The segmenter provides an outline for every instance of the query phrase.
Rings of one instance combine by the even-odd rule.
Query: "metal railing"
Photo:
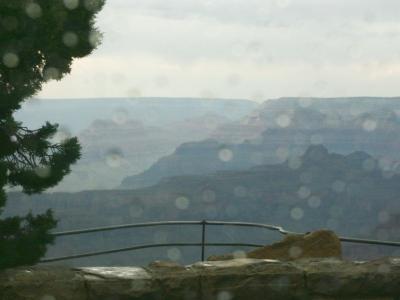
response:
[[[276,231],[283,235],[292,234],[304,234],[302,233],[288,231],[279,226],[265,224],[259,223],[243,222],[211,221],[203,220],[201,221],[174,221],[154,222],[127,224],[114,226],[91,228],[78,230],[58,232],[51,234],[55,237],[76,235],[124,229],[133,228],[153,227],[158,226],[183,225],[201,225],[201,241],[198,243],[159,243],[135,245],[136,246],[100,251],[90,252],[66,256],[42,259],[40,263],[46,263],[66,260],[80,258],[123,252],[149,248],[166,247],[183,247],[190,246],[201,247],[201,261],[205,261],[205,248],[211,246],[256,247],[262,247],[266,245],[247,243],[210,243],[206,242],[206,226],[228,226],[251,227],[261,228],[273,231]],[[338,237],[343,242],[348,242],[352,243],[376,245],[392,246],[396,246],[400,247],[400,242],[365,239],[345,237]]]

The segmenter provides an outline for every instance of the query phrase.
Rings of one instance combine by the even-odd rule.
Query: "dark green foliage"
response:
[[[5,186],[20,186],[27,194],[38,193],[57,184],[70,170],[70,166],[80,158],[80,146],[76,138],[69,138],[59,142],[53,140],[59,125],[47,123],[40,128],[33,130],[14,120],[13,113],[20,108],[23,102],[41,90],[43,83],[53,79],[58,80],[71,71],[71,65],[74,59],[86,56],[97,46],[100,35],[94,27],[95,16],[103,6],[105,0],[86,0],[74,1],[52,0],[0,0],[0,208],[4,206],[6,201]],[[17,217],[0,220],[0,269],[25,264],[34,264],[46,253],[46,245],[53,241],[48,231],[55,227],[56,223],[50,211],[44,214],[36,216],[29,214],[25,218]]]

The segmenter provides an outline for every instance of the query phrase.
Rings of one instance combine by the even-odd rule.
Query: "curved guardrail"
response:
[[[292,234],[304,234],[301,233],[289,231],[280,226],[271,225],[259,223],[243,222],[215,221],[201,220],[203,221],[169,221],[138,223],[113,226],[90,228],[79,230],[56,232],[52,234],[54,237],[76,235],[124,229],[133,228],[153,227],[158,226],[183,225],[202,225],[201,242],[197,243],[162,243],[135,245],[136,246],[100,251],[90,252],[73,255],[51,258],[42,259],[40,262],[45,263],[88,257],[114,253],[130,251],[149,248],[166,247],[170,247],[174,246],[181,247],[201,247],[201,260],[204,261],[205,257],[205,247],[210,246],[224,246],[247,247],[261,247],[265,245],[246,243],[206,243],[206,227],[210,225],[213,226],[228,226],[251,227],[261,228],[273,231],[276,231],[283,235]],[[400,247],[400,242],[365,239],[346,237],[338,237],[341,241],[345,242],[376,245],[395,246]]]

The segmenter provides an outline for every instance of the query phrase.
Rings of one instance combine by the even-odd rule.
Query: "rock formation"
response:
[[[238,259],[223,261],[200,262],[192,265],[178,267],[174,264],[157,264],[150,268],[134,267],[98,267],[74,269],[68,269],[60,267],[28,267],[8,270],[0,272],[0,300],[149,300],[171,299],[176,300],[219,300],[223,299],[236,300],[260,299],[325,300],[390,300],[397,299],[400,294],[400,258],[389,258],[367,262],[352,262],[329,258],[325,259],[306,259],[295,261],[284,261],[253,259]]]
[[[231,254],[211,256],[207,259],[210,261],[227,260],[242,257],[261,259],[274,259],[283,261],[287,261],[305,258],[341,258],[341,246],[339,238],[334,232],[327,230],[320,230],[309,233],[296,235],[288,235],[280,242],[250,251],[250,252],[237,255],[235,254]]]

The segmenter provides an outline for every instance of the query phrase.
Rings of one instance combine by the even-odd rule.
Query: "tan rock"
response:
[[[337,258],[341,258],[341,246],[339,238],[334,232],[327,230],[319,230],[306,234],[292,235],[288,235],[281,241],[277,243],[253,250],[242,255],[248,258],[267,259],[274,259],[283,261],[287,261],[305,258],[327,258],[332,257]],[[225,254],[227,255],[211,256],[207,259],[210,261],[223,260],[227,260],[236,258],[235,254]]]

